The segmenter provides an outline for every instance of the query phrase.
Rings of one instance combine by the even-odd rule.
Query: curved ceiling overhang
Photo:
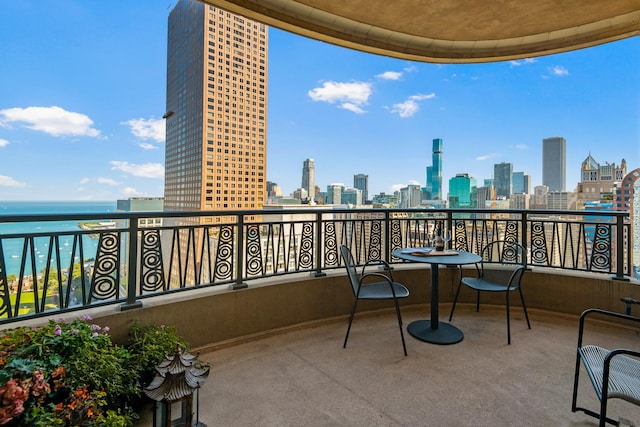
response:
[[[519,59],[563,52],[610,42],[640,34],[640,0],[437,0],[203,0],[207,3],[293,33],[341,46],[375,54],[416,61],[440,63],[475,63]]]

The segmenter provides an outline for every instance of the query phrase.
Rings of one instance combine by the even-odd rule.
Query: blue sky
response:
[[[557,135],[567,138],[567,190],[572,190],[578,181],[580,164],[590,154],[601,163],[627,161],[628,171],[640,167],[640,37],[568,53],[517,61],[470,65],[443,65],[412,62],[357,52],[310,40],[271,28],[269,35],[269,77],[267,179],[279,183],[286,195],[300,186],[303,160],[313,157],[316,165],[316,183],[324,190],[329,183],[353,184],[353,174],[369,174],[369,193],[389,192],[411,183],[425,184],[426,167],[431,165],[431,140],[444,139],[443,170],[444,182],[458,173],[469,173],[480,182],[492,176],[494,163],[513,162],[514,170],[530,173],[534,187],[541,183],[541,139]],[[0,200],[111,200],[136,196],[163,196],[164,130],[167,16],[175,1],[162,2],[146,0],[119,2],[116,8],[109,2],[90,0],[23,0],[0,2]]]

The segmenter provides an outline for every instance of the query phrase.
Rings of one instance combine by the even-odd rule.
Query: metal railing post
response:
[[[624,277],[624,219],[622,215],[616,215],[616,274],[613,278],[614,280],[629,281],[630,277]],[[628,240],[632,238],[630,235]]]
[[[528,217],[526,211],[523,211],[521,215],[521,226],[522,230],[521,234],[522,238],[521,243],[525,250],[525,254],[524,254],[526,262],[528,267],[526,268],[530,269],[530,265],[528,257],[528,227],[527,229],[528,221]]]
[[[384,214],[384,241],[381,243],[385,245],[384,254],[384,260],[388,263],[390,262],[391,254],[390,229],[390,211],[386,210]]]
[[[447,214],[446,223],[445,231],[443,230],[444,233],[448,232],[450,237],[451,237],[451,241],[445,242],[445,249],[451,249],[453,248],[454,240],[453,219],[453,212],[449,210],[445,213]],[[444,238],[445,236],[446,235],[441,236]]]
[[[313,274],[313,276],[318,277],[322,277],[326,276],[326,273],[322,271],[323,248],[322,229],[322,213],[318,212],[316,214],[316,231],[315,235],[316,245],[316,251],[315,249],[316,258],[314,261],[316,266],[316,270]]]
[[[230,289],[236,290],[239,289],[247,288],[248,286],[246,282],[244,282],[243,272],[244,268],[243,266],[244,260],[244,214],[237,214],[237,230],[236,249],[237,257],[236,274],[236,278],[235,283],[230,285]]]
[[[138,223],[139,218],[136,216],[129,219],[129,230],[128,245],[129,249],[127,271],[127,299],[125,303],[120,306],[121,311],[142,307],[142,302],[136,299],[136,294],[138,286],[138,237],[139,230]]]

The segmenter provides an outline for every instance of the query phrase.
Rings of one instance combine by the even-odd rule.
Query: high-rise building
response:
[[[282,191],[280,187],[277,183],[269,181],[267,181],[267,193],[268,197],[282,197]]]
[[[421,189],[419,185],[409,184],[408,186],[400,189],[400,196],[398,202],[398,208],[413,208],[421,206]]]
[[[476,187],[477,189],[476,179],[466,174],[458,174],[449,180],[449,208],[475,208],[477,204],[476,196],[477,197]]]
[[[629,219],[631,226],[631,232],[627,238],[632,240],[628,246],[631,252],[630,257],[632,265],[631,267],[632,271],[630,274],[634,279],[640,279],[640,168],[630,171],[623,179],[621,186],[616,189],[616,193],[614,209],[617,210],[629,211]]]
[[[509,201],[509,208],[519,210],[526,210],[530,208],[530,195],[526,193],[513,193]]]
[[[335,183],[327,185],[327,188],[325,202],[327,204],[342,204],[342,193],[345,187],[344,183]]]
[[[426,176],[427,181],[426,186],[427,193],[430,193],[430,200],[442,200],[442,161],[443,139],[434,139],[432,147],[432,167],[427,167]]]
[[[542,140],[542,184],[547,186],[550,192],[566,192],[566,140],[562,137],[551,137]]]
[[[487,186],[486,184],[482,187],[477,187],[476,192],[476,207],[481,208],[492,208],[492,202],[496,200],[496,194],[494,186],[492,184]],[[487,181],[485,179],[485,184]]]
[[[354,177],[354,182],[353,187],[361,191],[362,195],[362,204],[366,204],[368,201],[368,175],[364,174],[355,174]]]
[[[524,172],[513,172],[512,177],[512,194],[522,193],[523,194],[531,194],[531,181],[530,176]]]
[[[582,162],[581,169],[581,180],[577,186],[578,199],[577,204],[577,209],[583,209],[588,202],[610,202],[614,199],[615,189],[621,185],[623,179],[627,173],[626,160],[622,159],[621,165],[607,162],[603,165],[599,163],[589,154],[586,159]]]
[[[547,202],[549,191],[548,187],[544,185],[539,185],[534,187],[534,192],[533,196],[530,201],[530,209],[547,209]]]
[[[306,190],[308,199],[310,204],[313,204],[315,197],[315,167],[313,159],[307,159],[303,162],[302,177],[302,188]]]
[[[180,211],[261,209],[266,201],[267,131],[268,31],[265,25],[196,0],[180,0],[171,11],[168,20],[166,119],[165,192],[164,210]]]
[[[373,196],[372,201],[374,207],[385,207],[392,208],[398,206],[398,198],[397,194],[390,195],[383,192]]]
[[[554,210],[575,210],[576,208],[577,196],[575,192],[549,192],[547,195],[547,209]]]
[[[494,185],[496,192],[497,197],[503,197],[508,199],[512,193],[512,184],[513,164],[511,163],[503,162],[498,164],[494,164]]]
[[[361,190],[355,188],[351,188],[347,187],[343,189],[341,196],[341,204],[356,206],[359,206],[363,204],[363,199]]]

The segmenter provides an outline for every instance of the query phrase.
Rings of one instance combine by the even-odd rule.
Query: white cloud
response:
[[[314,101],[320,101],[332,104],[339,103],[339,107],[351,111],[358,113],[363,113],[365,109],[361,108],[366,105],[371,94],[371,83],[361,82],[342,83],[340,82],[324,82],[322,87],[318,87],[308,91],[309,97]]]
[[[0,186],[22,188],[27,187],[27,185],[28,184],[17,181],[14,179],[8,176],[2,175],[0,175]]]
[[[362,114],[366,111],[352,103],[346,102],[342,104],[341,103],[340,108],[341,108],[351,111],[358,114]]]
[[[158,149],[159,147],[149,143],[142,143],[138,144],[142,149],[147,150],[151,150]]]
[[[525,144],[517,144],[516,143],[515,148],[522,150],[524,150],[528,149],[528,146]]]
[[[132,197],[136,196],[140,194],[135,188],[131,187],[126,187],[121,190],[121,191],[124,196],[128,197]]]
[[[55,106],[49,107],[39,107],[13,108],[0,110],[0,125],[7,126],[14,122],[23,123],[24,127],[34,130],[44,132],[53,136],[83,136],[98,137],[101,132],[91,127],[94,122],[87,116],[83,114],[67,111],[62,108]]]
[[[103,184],[112,186],[116,186],[120,184],[116,181],[110,178],[106,178],[100,177],[96,179],[96,183]]]
[[[526,58],[522,60],[514,60],[509,62],[511,67],[518,67],[518,66],[531,64],[537,62],[537,59],[533,58]]]
[[[90,178],[85,178],[87,177],[83,178],[80,180],[80,184],[85,184],[90,182]]]
[[[480,161],[482,161],[498,157],[500,156],[496,153],[490,153],[488,154],[487,154],[479,156],[476,157],[475,160]]]
[[[391,113],[397,113],[400,117],[404,118],[411,117],[419,110],[419,106],[418,102],[424,100],[435,98],[435,93],[429,94],[419,94],[411,96],[405,101],[401,103],[395,104],[390,109]]]
[[[139,118],[137,119],[132,119],[122,123],[122,124],[127,125],[131,128],[131,132],[137,137],[145,140],[148,139],[152,139],[158,142],[165,142],[165,119],[147,119]]]
[[[402,73],[401,72],[391,71],[387,71],[377,75],[376,77],[386,80],[398,80],[402,77]]]
[[[9,141],[4,139],[0,138],[0,147],[4,147],[8,145],[9,143]]]
[[[419,94],[411,96],[410,99],[418,101],[432,99],[436,97],[435,93],[432,93],[428,94]]]
[[[164,166],[158,163],[149,163],[138,165],[127,162],[121,161],[111,161],[112,169],[115,170],[120,170],[128,174],[135,176],[149,178],[164,178]]]
[[[405,102],[393,105],[390,111],[393,113],[397,113],[400,117],[405,118],[413,116],[419,109],[419,105],[414,101],[408,98]]]
[[[561,66],[554,66],[548,68],[549,73],[553,75],[561,77],[569,75],[569,72],[565,67]]]

